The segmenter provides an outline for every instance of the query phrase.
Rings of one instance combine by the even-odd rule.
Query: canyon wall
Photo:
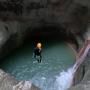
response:
[[[75,77],[74,77],[73,84],[74,86],[72,86],[70,89],[67,90],[90,90],[90,48],[89,48],[89,51],[86,57],[85,57],[84,62],[83,61],[77,70],[75,74]],[[88,27],[88,30],[87,30],[88,31],[87,34],[85,35],[87,39],[89,39],[90,40],[90,26]],[[83,45],[83,44],[82,44]],[[90,46],[89,46],[90,47]]]
[[[0,90],[41,90],[39,88],[35,86],[29,81],[18,81],[14,79],[15,78],[6,73],[2,70],[0,68]]]
[[[0,47],[3,47],[0,51],[2,54],[0,57],[3,57],[4,53],[9,53],[6,51],[11,51],[7,49],[10,49],[11,47],[11,50],[21,44],[26,36],[27,36],[27,33],[31,33],[31,31],[36,30],[33,28],[37,28],[40,29],[40,27],[50,26],[50,27],[54,26],[57,28],[59,28],[58,33],[59,31],[60,30],[64,32],[64,31],[69,35],[71,35],[67,33],[71,33],[71,34],[76,37],[78,34],[83,40],[83,33],[85,32],[90,21],[90,10],[89,5],[85,4],[83,4],[83,2],[79,0],[80,1],[74,0],[0,0],[0,37],[1,37],[0,41],[2,45],[0,45]],[[85,0],[86,3],[89,0]],[[12,45],[9,44],[11,43]],[[64,29],[61,29],[62,28]],[[52,30],[51,31],[52,33]]]
[[[77,71],[74,78],[74,86],[73,86],[69,89],[67,90],[90,90],[90,49],[89,52],[85,60],[80,66]]]
[[[57,26],[61,28],[61,27],[65,29],[62,30],[65,31],[67,33],[69,32],[77,37],[79,35],[82,39],[84,33],[87,29],[87,27],[90,23],[90,9],[89,0],[0,0],[0,59],[2,58],[15,48],[16,48],[23,43],[23,41],[28,32],[32,31],[35,27],[36,28],[43,26],[53,26],[57,27]],[[75,84],[77,84],[75,87],[71,87],[71,90],[81,90],[79,89],[86,90],[90,90],[90,89],[86,89],[84,88],[89,88],[90,83],[89,80],[89,76],[90,72],[89,67],[90,69],[89,61],[90,63],[90,56],[89,59],[85,60],[86,62],[83,63],[77,71],[81,73],[76,73],[75,82]],[[18,83],[15,79],[14,85],[18,84],[17,85],[17,87],[15,88],[19,87],[18,85],[22,84],[24,82]],[[7,90],[13,90],[11,87]],[[1,75],[3,71],[1,71],[0,74]],[[1,85],[3,84],[5,83],[1,82]],[[30,90],[34,90],[33,89],[30,89]],[[13,89],[16,90],[18,90],[17,89]],[[38,89],[34,89],[35,90],[37,90]],[[1,79],[3,80],[2,77]],[[9,86],[5,87],[6,88]],[[79,84],[77,83],[81,83]],[[6,90],[5,88],[4,90]],[[6,81],[5,82],[6,84]],[[0,89],[1,90],[3,89]]]
[[[79,2],[76,1],[78,0],[0,0],[0,19],[5,21],[10,20],[16,20],[24,23],[24,28],[28,28],[28,27],[32,28],[43,25],[58,25],[58,26],[60,25],[66,28],[68,29],[66,30],[71,30],[72,32],[76,31],[74,32],[80,33],[79,31],[83,32],[85,30],[90,19],[89,16],[89,8],[88,6],[83,4]]]

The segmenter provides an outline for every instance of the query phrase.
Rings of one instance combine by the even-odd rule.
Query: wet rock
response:
[[[17,81],[12,77],[8,74],[1,70],[0,71],[0,90],[12,90],[12,86],[17,84],[18,81]]]
[[[21,81],[21,82],[16,80],[15,78],[4,72],[4,71],[0,69],[0,90],[41,90],[39,88],[35,86],[29,81]]]
[[[33,85],[32,84],[30,81],[21,81],[23,82],[19,82],[17,85],[13,86],[13,90],[40,90],[40,89]]]
[[[72,87],[69,89],[67,90],[90,90],[90,82],[86,84],[79,84],[74,87]]]
[[[90,90],[90,49],[89,52],[86,58],[82,64],[80,66],[77,71],[75,75],[74,82],[74,86],[73,86],[69,89],[67,90]]]

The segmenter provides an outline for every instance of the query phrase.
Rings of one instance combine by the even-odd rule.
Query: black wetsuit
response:
[[[42,57],[41,54],[41,50],[42,49],[36,48],[34,50],[34,57],[35,59],[38,55],[40,58],[41,59],[37,59],[39,63],[40,62],[41,62]]]

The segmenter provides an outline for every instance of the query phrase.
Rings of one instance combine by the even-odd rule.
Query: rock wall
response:
[[[24,31],[21,31],[21,27],[20,29],[21,24],[19,22],[15,21],[11,22],[13,21],[8,21],[4,22],[0,21],[0,58],[2,58],[3,57],[15,48],[17,47],[22,43],[24,35]]]
[[[88,54],[86,57],[84,61],[79,67],[76,73],[75,72],[74,82],[74,86],[73,86],[69,89],[67,90],[90,90],[90,48]],[[88,32],[86,36],[88,36],[88,39],[90,39],[90,26],[88,29]]]
[[[9,53],[15,48],[18,48],[24,41],[27,36],[29,36],[29,38],[32,34],[36,34],[36,32],[39,32],[43,35],[42,33],[46,33],[51,32],[56,35],[59,34],[63,37],[61,38],[64,38],[63,36],[68,36],[66,37],[65,37],[67,40],[67,37],[73,39],[71,40],[75,42],[77,45],[78,46],[76,39],[75,40],[76,35],[75,37],[74,32],[69,31],[65,31],[68,30],[64,27],[59,25],[59,26],[55,24],[53,25],[54,24],[49,25],[45,25],[41,26],[43,25],[39,26],[41,25],[36,25],[34,28],[30,25],[33,25],[27,21],[28,22],[13,21],[9,21],[10,20],[6,21],[0,21],[0,59],[1,59]]]
[[[85,60],[80,67],[79,67],[77,72],[76,73],[74,80],[74,85],[76,86],[73,86],[69,89],[67,90],[90,90],[90,50],[88,54],[88,55]]]
[[[64,31],[69,35],[75,36],[75,38],[77,34],[78,35],[82,38],[83,33],[85,32],[90,19],[89,17],[90,15],[90,9],[86,4],[84,5],[76,0],[0,0],[0,48],[1,46],[0,54],[1,59],[4,56],[5,52],[6,54],[14,48],[21,44],[29,31],[29,33],[34,30],[34,28],[42,27],[49,26],[54,26],[59,29],[57,33],[63,28],[62,30],[64,33]],[[70,34],[67,33],[71,32],[70,33]]]
[[[90,6],[88,2],[90,2],[87,0],[0,0],[0,59],[6,55],[12,50],[20,45],[23,41],[28,32],[29,32],[35,28],[37,28],[46,25],[55,26],[55,27],[59,26],[64,28],[63,31],[67,32],[65,33],[72,32],[70,33],[74,36],[78,35],[81,37],[86,30],[87,28],[87,26],[90,22]],[[78,81],[84,82],[82,80],[87,80],[89,77],[89,63],[83,63],[79,69],[77,70],[80,72],[79,77],[76,73],[75,81],[76,79],[75,83],[79,83]],[[84,90],[86,88],[84,87],[89,87],[89,81],[84,81],[87,83],[80,83],[80,84],[76,86],[71,88],[71,90],[75,89],[73,88],[80,90],[80,89]],[[19,82],[15,80],[14,86],[14,90],[20,90],[16,88],[19,88],[25,86],[31,86],[23,82],[17,83]],[[0,90],[7,90],[6,88],[9,88],[8,90],[13,90],[11,85],[10,88],[9,86],[9,84],[4,84],[6,81],[3,83],[1,81],[1,88]],[[6,89],[3,89],[2,84],[6,85],[5,88]],[[3,72],[2,70],[0,74]],[[34,90],[33,89],[30,89],[30,90]],[[38,89],[34,89],[35,90],[37,90]],[[87,61],[89,61],[88,59]],[[84,70],[83,68],[84,66]],[[87,66],[87,70],[86,68]],[[89,90],[88,88],[87,90]],[[84,76],[84,79],[83,78]],[[79,88],[80,87],[82,88]]]
[[[39,88],[35,86],[29,81],[19,81],[15,80],[15,78],[4,72],[4,71],[0,69],[0,90],[41,90]]]
[[[0,0],[0,14],[1,20],[17,20],[25,22],[23,23],[25,24],[29,24],[24,26],[33,27],[40,25],[47,24],[54,24],[52,25],[56,24],[61,25],[67,28],[68,28],[68,30],[81,31],[85,30],[85,29],[87,26],[88,20],[90,20],[89,15],[89,7],[87,5],[83,5],[82,3],[77,2],[77,0]]]

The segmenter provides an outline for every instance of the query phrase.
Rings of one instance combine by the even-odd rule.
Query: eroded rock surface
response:
[[[21,82],[16,80],[15,78],[6,73],[2,70],[0,68],[0,90],[41,90],[35,86],[29,81],[21,81]]]
[[[1,59],[4,55],[5,52],[7,55],[8,51],[9,51],[21,44],[23,42],[24,36],[26,36],[28,32],[30,33],[36,28],[40,29],[40,27],[50,26],[54,26],[58,28],[58,29],[62,31],[65,31],[68,35],[69,31],[72,35],[73,36],[80,35],[82,38],[82,33],[84,33],[86,31],[88,23],[89,23],[90,19],[90,9],[87,4],[84,5],[81,0],[77,1],[78,0],[0,0],[0,47],[4,46],[2,47],[0,51],[2,54],[1,56],[0,54]],[[63,29],[61,30],[61,26]],[[88,0],[86,0],[87,3]],[[57,34],[59,32],[58,30]],[[52,33],[52,30],[51,31]],[[4,52],[1,52],[2,51]]]
[[[73,86],[69,89],[67,90],[90,90],[90,49],[89,52],[86,58],[82,64],[80,66],[77,71],[75,76],[74,83],[75,86]]]
[[[79,30],[83,31],[86,27],[86,26],[90,19],[89,16],[90,15],[89,10],[90,10],[87,4],[85,4],[84,6],[83,1],[87,2],[86,3],[89,1],[87,0],[82,0],[82,1],[80,0],[0,0],[0,14],[1,20],[7,21],[8,20],[15,20],[22,21],[27,24],[29,24],[24,26],[34,27],[45,24],[53,24],[53,25],[55,24],[62,25],[67,28],[70,29],[74,30],[78,32]]]
[[[66,33],[71,32],[72,35],[73,33],[73,36],[77,34],[81,35],[82,38],[82,34],[87,28],[87,26],[90,22],[90,5],[89,0],[0,0],[0,58],[4,57],[6,55],[14,48],[15,48],[22,43],[25,35],[28,35],[26,34],[34,29],[32,28],[37,28],[41,26],[48,25],[54,26],[54,25],[63,27]],[[8,75],[4,72],[1,70],[0,77],[2,77],[0,82],[1,84],[0,90],[13,90],[12,87],[13,86],[14,86],[14,90],[19,90],[25,86],[31,87],[31,84],[29,85],[24,82],[17,83],[19,82],[11,78],[11,77],[6,78]],[[85,70],[85,76],[83,80],[85,80],[89,79],[89,68],[90,64],[88,62],[87,64],[83,64],[85,65],[85,69],[88,68],[88,70]],[[87,86],[83,86],[87,84],[80,84],[75,87],[75,90],[80,90],[80,89],[84,90]],[[7,83],[9,79],[10,81],[11,82]],[[38,90],[36,89],[29,89],[32,90]],[[86,89],[86,90],[90,90],[90,89]],[[73,89],[70,90],[74,90],[74,87]],[[1,76],[5,76],[3,77]],[[87,85],[89,85],[88,83]],[[24,90],[23,88],[22,90]]]

